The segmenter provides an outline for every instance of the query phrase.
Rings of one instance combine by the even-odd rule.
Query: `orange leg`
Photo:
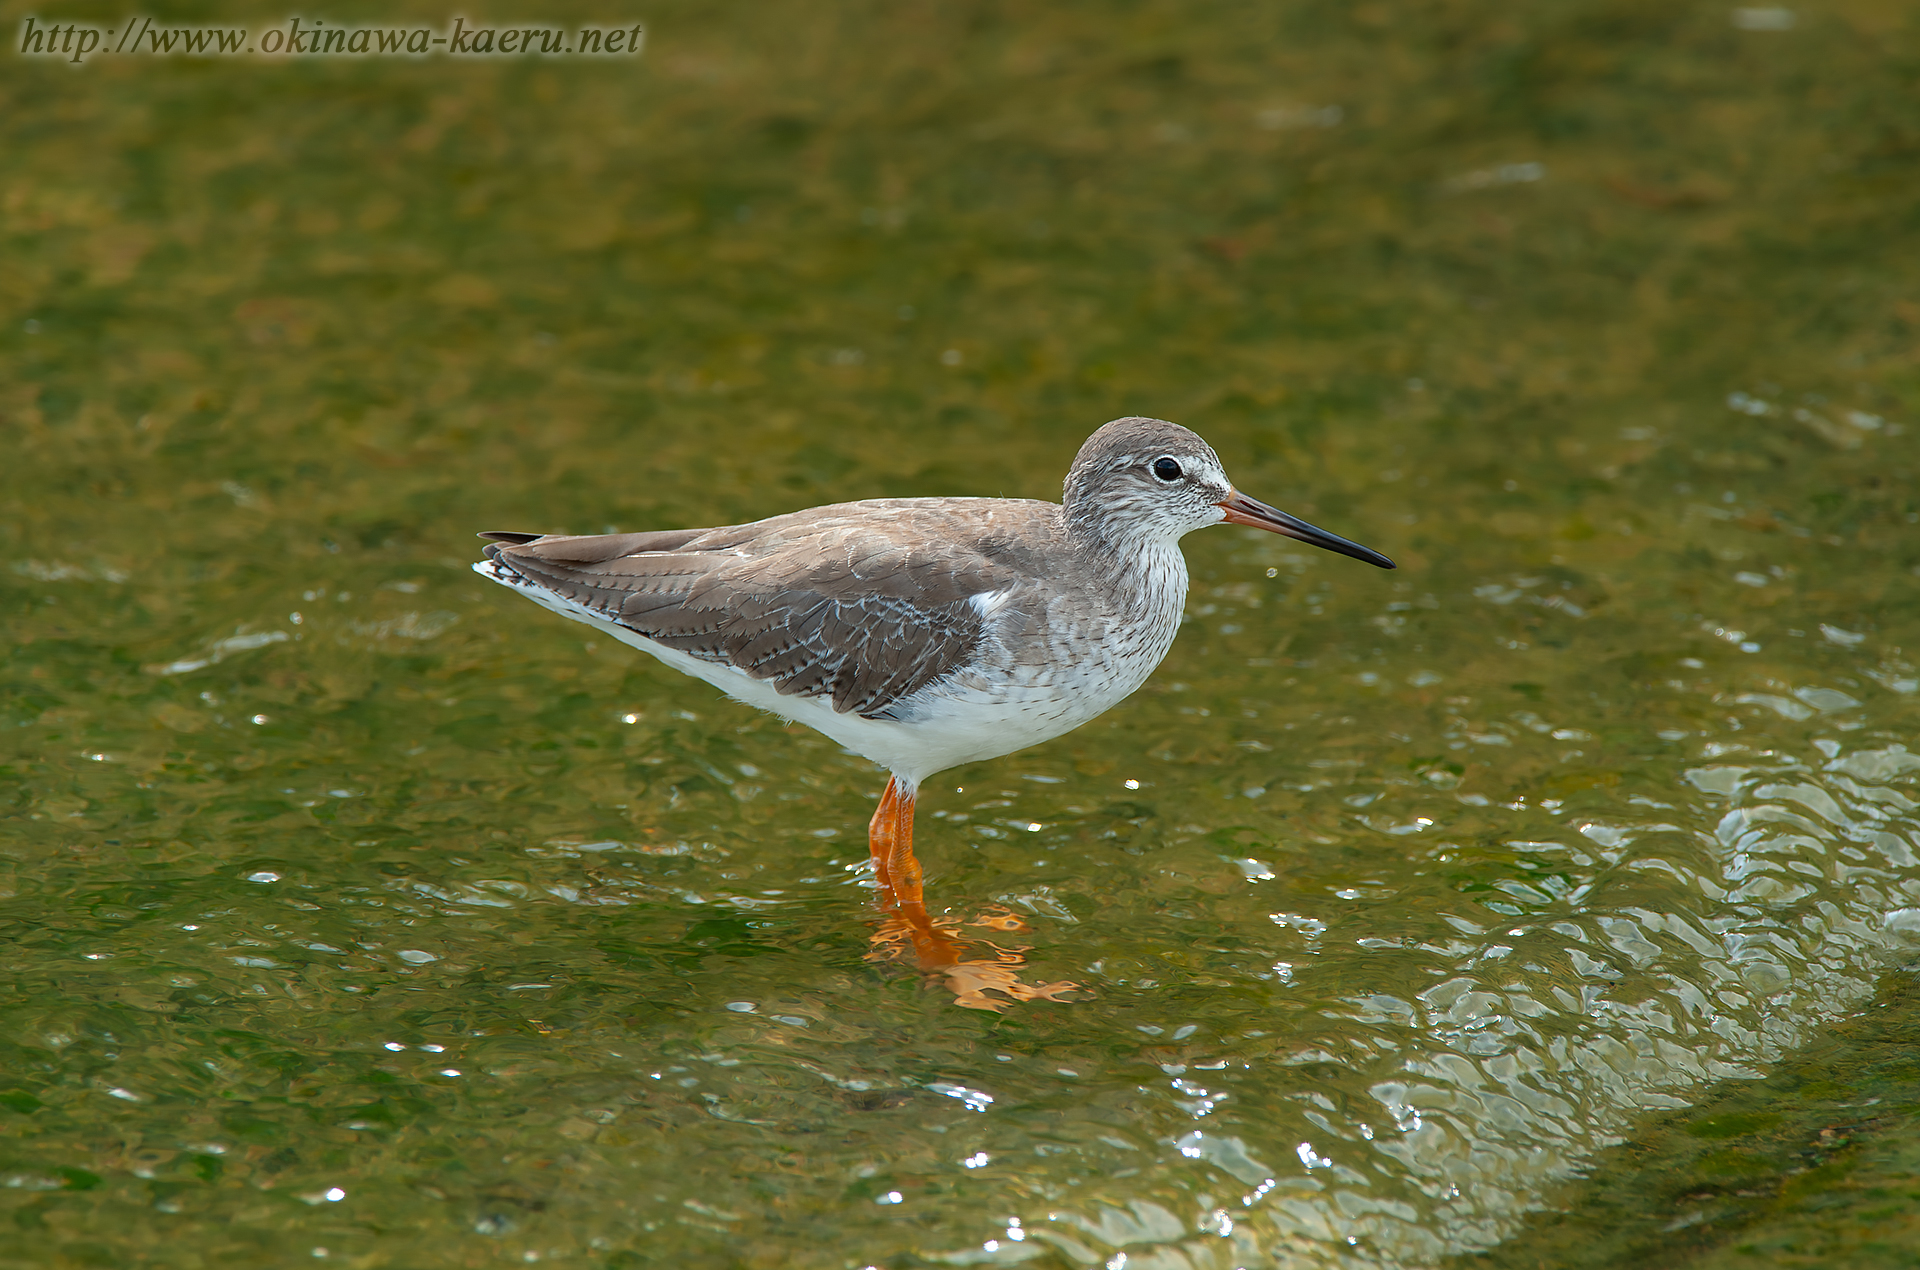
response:
[[[922,902],[922,870],[913,850],[913,833],[915,814],[915,791],[901,788],[897,778],[889,781],[889,790],[892,794],[892,828],[888,868],[895,899],[902,905],[920,906]]]
[[[959,953],[954,939],[936,926],[927,911],[923,901],[922,869],[913,852],[914,793],[893,777],[886,788],[870,824],[870,852],[874,862],[881,906],[892,911],[903,924],[924,968],[952,965]]]
[[[890,779],[870,822],[869,845],[883,908],[896,909],[902,904],[919,904],[922,900],[922,870],[913,852],[914,794],[903,789],[898,779]]]
[[[883,793],[869,826],[869,846],[882,907],[892,909],[897,903],[892,865],[897,805],[897,783],[891,778]]]

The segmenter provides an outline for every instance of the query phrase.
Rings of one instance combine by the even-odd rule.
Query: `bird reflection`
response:
[[[954,995],[956,1004],[964,1008],[1003,1012],[1015,1003],[1037,1000],[1064,1002],[1081,986],[1071,981],[1028,983],[1019,976],[1027,946],[1005,947],[984,936],[967,936],[958,920],[932,918],[921,899],[903,900],[886,914],[870,938],[869,962],[911,962],[926,975],[929,983],[939,983]],[[1002,931],[1025,931],[1025,923],[1005,910],[991,911],[964,925]]]
[[[1036,1000],[1066,1001],[1065,993],[1078,990],[1079,985],[1066,981],[1032,984],[1019,978],[1027,946],[1003,947],[985,936],[964,935],[962,923],[950,918],[935,919],[925,906],[921,870],[912,848],[913,806],[911,796],[903,796],[891,780],[870,823],[870,844],[883,919],[871,937],[866,960],[873,962],[913,962],[930,982],[940,982],[963,1008],[1003,1012],[1014,1003]],[[1009,910],[994,907],[964,926],[1002,932],[1024,932],[1026,924]]]

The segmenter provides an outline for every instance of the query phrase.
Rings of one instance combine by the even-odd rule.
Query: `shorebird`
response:
[[[1178,542],[1187,532],[1221,523],[1252,526],[1391,569],[1389,558],[1235,491],[1211,446],[1174,422],[1130,416],[1101,426],[1081,447],[1065,479],[1063,502],[955,497],[868,500],[823,506],[740,525],[585,536],[492,532],[477,571],[565,617],[587,624],[751,705],[811,727],[891,773],[869,827],[869,848],[882,902],[927,934],[921,869],[911,846],[917,789],[936,772],[1040,744],[1096,718],[1138,689],[1169,651],[1180,623],[1189,576]]]

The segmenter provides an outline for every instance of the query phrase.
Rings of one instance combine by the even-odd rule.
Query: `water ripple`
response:
[[[1819,759],[1691,768],[1659,818],[1572,821],[1591,853],[1544,841],[1509,846],[1562,854],[1572,867],[1558,894],[1519,881],[1496,889],[1552,921],[1508,930],[1458,912],[1405,940],[1406,950],[1431,949],[1451,961],[1442,980],[1410,999],[1385,991],[1346,993],[1328,1014],[1373,1033],[1391,1057],[1368,1061],[1350,1043],[1265,1058],[1309,1070],[1330,1063],[1367,1075],[1368,1104],[1316,1096],[1299,1120],[1315,1132],[1285,1165],[1261,1164],[1239,1135],[1198,1129],[1170,1141],[1176,1159],[1252,1188],[1225,1224],[1204,1217],[1189,1225],[1142,1206],[1056,1215],[1080,1248],[1132,1249],[1127,1264],[1323,1266],[1413,1266],[1497,1240],[1541,1194],[1648,1109],[1681,1107],[1703,1082],[1751,1075],[1870,993],[1875,976],[1920,941],[1920,861],[1915,857],[1914,799],[1889,782],[1910,781],[1920,757],[1897,745],[1844,753],[1827,741]],[[1325,922],[1279,912],[1271,920],[1303,939],[1313,960],[1295,971],[1309,990],[1315,980],[1362,985],[1388,940],[1327,940]],[[1212,1095],[1190,1080],[1172,1082],[1190,1116],[1213,1111]]]

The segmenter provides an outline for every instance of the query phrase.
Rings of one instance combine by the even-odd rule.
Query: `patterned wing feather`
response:
[[[769,531],[777,522],[717,529],[599,536],[538,538],[500,533],[486,555],[528,581],[671,649],[741,669],[788,695],[831,697],[835,710],[880,718],[899,701],[964,664],[978,649],[986,624],[972,597],[1020,584],[1020,571],[951,539],[902,541],[902,536],[874,526],[831,522],[804,535]]]

